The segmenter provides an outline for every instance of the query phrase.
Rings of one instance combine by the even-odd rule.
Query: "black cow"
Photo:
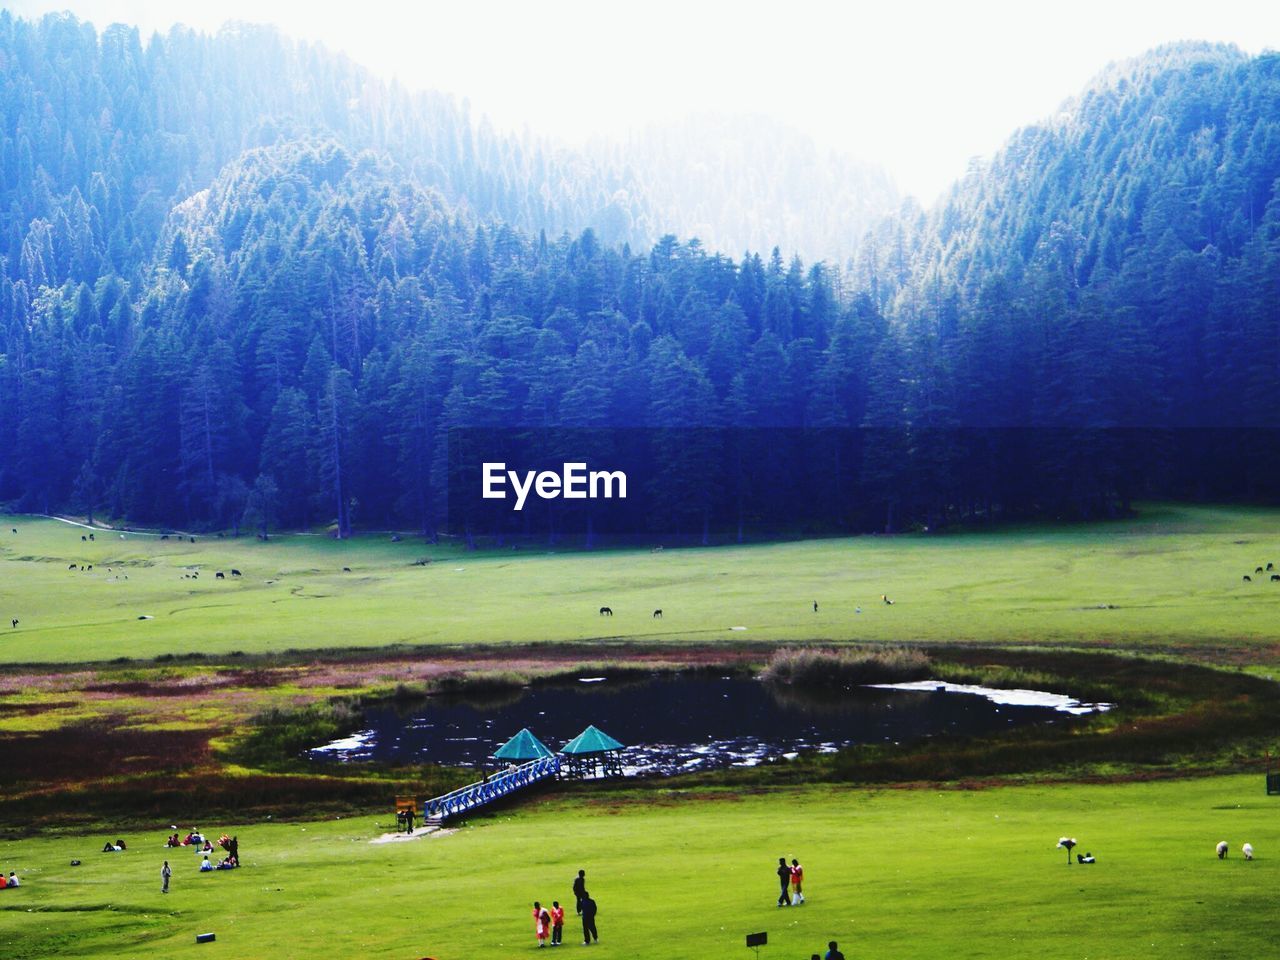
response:
[[[196,541],[193,535],[192,537],[189,537],[190,542],[194,544]]]
[[[611,608],[606,606],[602,606],[599,610],[599,615],[604,616],[612,616],[613,612]]]
[[[1248,575],[1244,575],[1242,579],[1243,579],[1243,582],[1252,582],[1252,578]]]
[[[16,628],[19,624],[20,621],[15,618],[11,620],[11,628]]]
[[[817,601],[815,600],[813,603],[813,612],[817,613],[819,609],[819,606]]]
[[[225,574],[221,571],[217,571],[214,578],[221,579],[225,579]]]
[[[89,533],[89,540],[91,541],[95,541],[95,537],[93,533]]]
[[[661,608],[653,610],[653,618],[657,619],[663,617],[663,612]]]
[[[233,568],[230,572],[233,577],[238,577],[242,576],[241,572],[237,569]]]
[[[1280,574],[1272,574],[1270,578],[1272,582],[1280,582]]]
[[[1263,567],[1259,566],[1255,569],[1255,574],[1260,574],[1264,572],[1264,571]]]
[[[87,542],[87,538],[85,535],[81,535],[81,541],[83,542]]]
[[[74,563],[73,563],[69,565],[68,569],[71,570],[76,570],[78,566]]]
[[[1266,566],[1266,570],[1271,572],[1274,568],[1274,564],[1272,562],[1268,562]]]
[[[163,541],[165,541],[169,540],[169,535],[162,535],[160,539]]]
[[[342,568],[342,572],[346,572],[347,573],[351,572],[351,568],[345,566]]]

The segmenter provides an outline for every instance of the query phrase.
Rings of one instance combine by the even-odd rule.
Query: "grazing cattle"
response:
[[[85,535],[81,535],[81,541],[83,542],[87,542],[87,538]]]
[[[612,616],[613,612],[611,608],[606,606],[602,606],[599,610],[599,615],[604,616]]]
[[[343,566],[342,571],[347,573],[351,572],[351,568]]]
[[[91,541],[95,541],[95,537],[93,533],[89,533],[89,540]]]
[[[78,566],[74,563],[73,563],[69,565],[68,569],[71,570],[76,570]]]
[[[19,624],[20,621],[15,618],[11,620],[11,628],[16,628]]]
[[[1266,566],[1266,570],[1271,572],[1274,568],[1274,563],[1270,562],[1268,562]]]
[[[241,571],[233,568],[230,572],[233,577],[238,577],[242,576]]]
[[[663,613],[662,609],[655,609],[652,616],[656,619],[663,617]]]
[[[11,528],[11,532],[12,534],[16,534],[18,532],[17,529],[18,528]]]
[[[1252,582],[1252,578],[1248,575],[1244,575],[1242,579],[1244,583],[1245,582]]]
[[[189,538],[190,542],[194,544],[196,541],[194,537],[192,536],[190,537]]]
[[[221,571],[217,571],[214,578],[221,579],[225,579],[225,574]]]
[[[1228,854],[1229,846],[1226,840],[1220,842],[1216,845],[1215,849],[1218,859],[1225,859]]]
[[[1259,566],[1254,570],[1255,574],[1260,574],[1264,572],[1264,571],[1263,567]]]
[[[817,600],[813,601],[813,612],[817,613],[819,610],[819,606]]]
[[[90,571],[92,571],[93,567],[93,565],[91,564],[86,568]]]
[[[165,541],[169,540],[169,535],[162,535],[160,539],[163,541]]]
[[[1245,860],[1249,861],[1253,860],[1254,849],[1250,843],[1245,843],[1242,847],[1242,852],[1244,856]]]
[[[1280,582],[1280,574],[1272,574],[1270,578],[1271,582]]]

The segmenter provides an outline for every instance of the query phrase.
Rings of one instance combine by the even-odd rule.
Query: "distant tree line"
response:
[[[99,37],[67,17],[31,25],[0,14],[0,500],[34,511],[68,510],[178,527],[396,527],[432,535],[449,524],[450,439],[503,429],[533,439],[584,430],[564,459],[644,457],[656,479],[645,495],[655,529],[689,534],[888,529],[1010,517],[1110,515],[1139,495],[1274,499],[1280,358],[1280,68],[1218,47],[1177,47],[1105,76],[1061,125],[1024,131],[929,215],[908,209],[875,229],[847,270],[770,253],[730,258],[668,235],[646,249],[600,239],[587,210],[534,174],[540,162],[491,164],[470,134],[450,141],[448,108],[428,98],[397,100],[404,115],[346,108],[344,62],[285,47],[273,34],[211,40],[177,32],[143,50],[132,32],[114,27]],[[513,528],[491,517],[474,532],[586,533],[590,512],[538,511]],[[284,78],[308,75],[315,96],[290,93]]]

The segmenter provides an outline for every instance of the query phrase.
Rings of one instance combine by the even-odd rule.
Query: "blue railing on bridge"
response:
[[[560,756],[554,756],[529,762],[493,776],[484,781],[473,783],[436,798],[425,801],[423,808],[423,822],[431,820],[441,821],[492,802],[547,778],[556,776],[560,769]]]

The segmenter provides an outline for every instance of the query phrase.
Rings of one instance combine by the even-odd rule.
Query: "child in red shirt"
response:
[[[558,901],[553,901],[553,906],[550,912],[552,926],[551,935],[551,945],[553,946],[562,944],[562,938],[564,919],[564,910],[560,905]]]
[[[550,921],[550,914],[541,906],[540,902],[535,901],[533,905],[533,914],[535,921],[535,932],[539,948],[545,947],[549,933]]]
[[[799,905],[805,902],[804,894],[802,890],[803,876],[803,868],[797,860],[793,858],[791,862],[791,871],[792,901],[793,905]]]

